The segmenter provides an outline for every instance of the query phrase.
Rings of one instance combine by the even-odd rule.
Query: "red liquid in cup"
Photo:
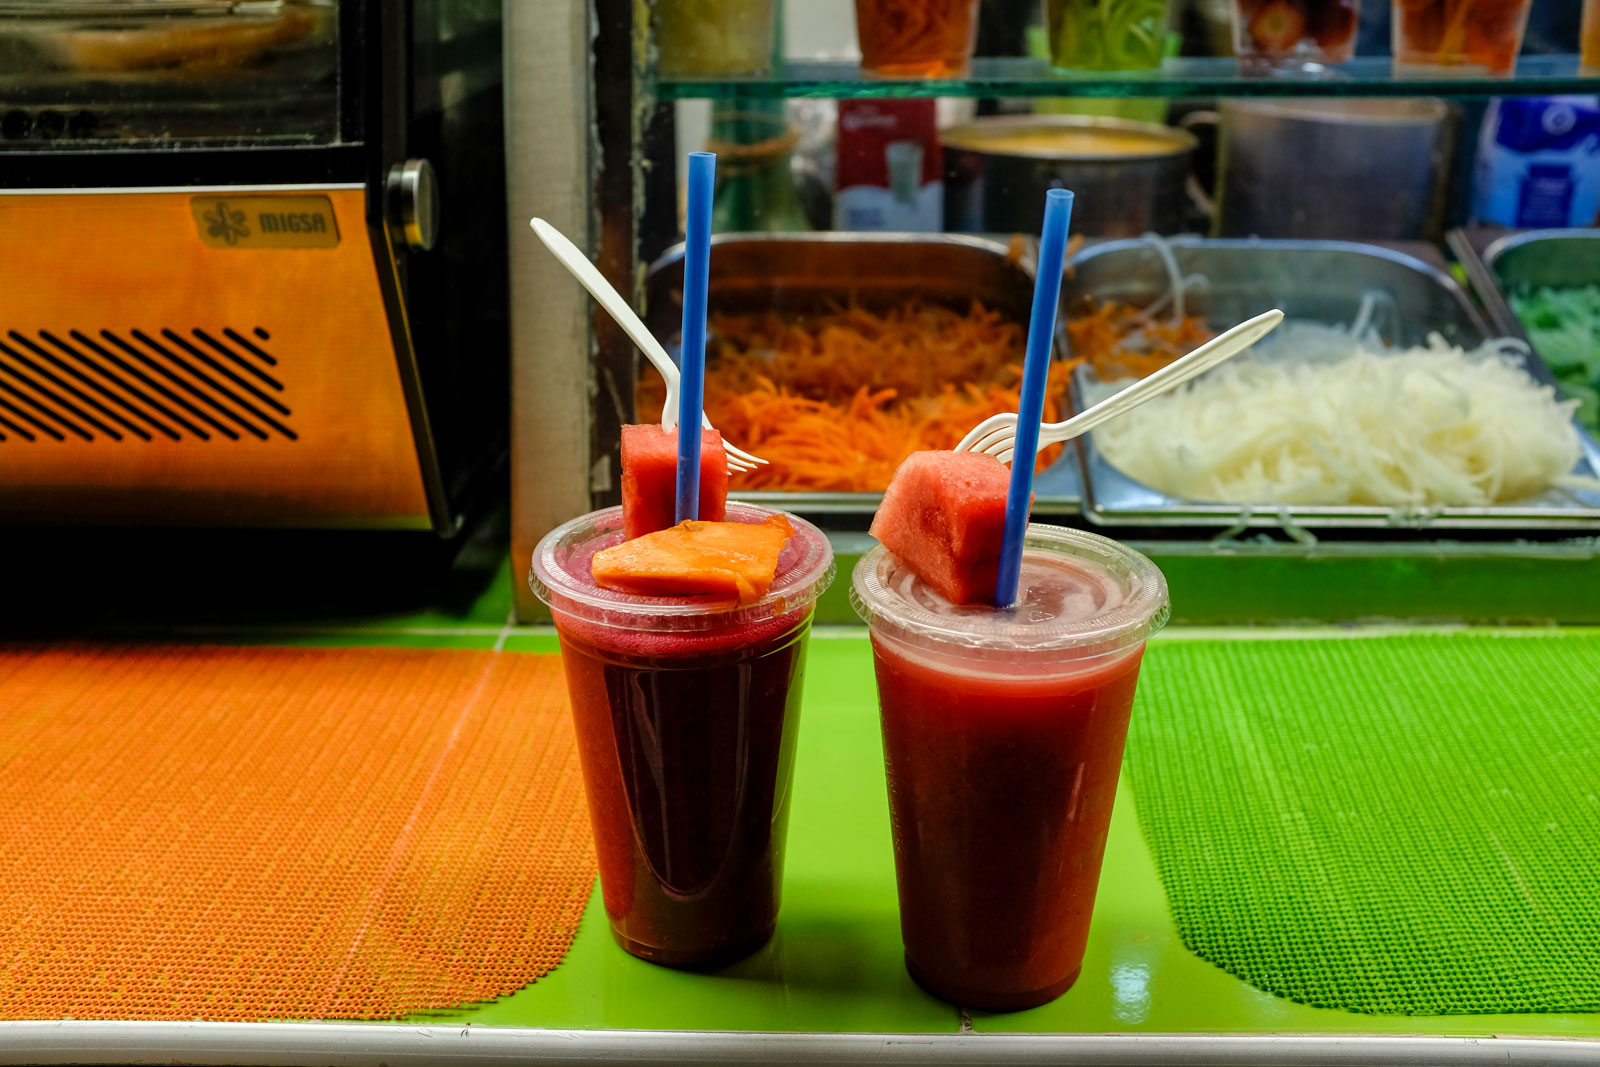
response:
[[[632,955],[670,966],[710,967],[745,956],[771,938],[778,909],[791,777],[807,640],[814,602],[833,577],[832,550],[820,530],[791,516],[795,532],[780,554],[777,576],[768,595],[752,605],[706,604],[687,598],[643,597],[601,590],[590,575],[593,555],[623,539],[621,509],[613,508],[572,521],[548,535],[535,550],[532,586],[552,611],[560,641],[599,864],[605,906],[615,939]],[[729,521],[760,522],[773,512],[742,503],[728,505]]]
[[[1081,970],[1145,639],[1167,618],[1167,588],[1158,570],[1140,555],[1094,534],[1030,526],[1016,609],[950,605],[891,554],[879,548],[862,560],[853,577],[851,598],[872,629],[906,963],[911,975],[929,992],[963,1006],[1008,1012],[1042,1004],[1066,992]]]
[[[1359,22],[1359,0],[1234,0],[1233,15],[1236,53],[1246,65],[1286,66],[1339,64],[1349,60],[1354,52]]]
[[[928,990],[959,1005],[1012,1011],[1048,1002],[1073,984],[1081,966],[1116,789],[1142,648],[1121,656],[1110,664],[1063,678],[979,676],[941,668],[877,638],[874,645],[900,896],[902,932],[909,971]]]
[[[784,840],[810,608],[791,617],[690,642],[646,634],[638,644],[616,640],[627,632],[595,633],[599,629],[557,620],[608,914],[615,938],[633,955],[672,966],[711,966],[744,956],[769,940],[778,913]]]
[[[1394,0],[1392,37],[1395,65],[1401,69],[1421,67],[1456,67],[1498,75],[1508,75],[1513,72],[1522,43],[1532,0]]]

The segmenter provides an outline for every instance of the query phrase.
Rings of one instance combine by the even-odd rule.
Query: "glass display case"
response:
[[[1165,252],[1136,244],[1107,276],[1097,242],[1147,229],[1181,238],[1182,271],[1217,276],[1189,302],[1199,317],[1277,306],[1330,327],[1357,321],[1366,295],[1385,293],[1390,320],[1374,343],[1416,345],[1438,331],[1468,351],[1501,335],[1447,232],[1477,218],[1485,108],[1495,101],[1585,97],[1600,85],[1579,63],[1577,12],[1538,9],[1513,64],[1478,63],[1441,51],[1394,62],[1388,6],[1367,0],[1353,57],[1337,63],[1348,48],[1276,57],[1230,54],[1242,31],[1232,4],[1181,4],[1161,62],[1138,70],[1064,69],[1053,65],[1046,5],[980,4],[976,54],[962,70],[940,63],[920,77],[867,69],[846,44],[827,56],[800,54],[808,20],[830,21],[835,46],[850,5],[791,5],[779,14],[767,64],[664,61],[651,21],[672,5],[596,5],[588,170],[593,246],[600,267],[672,347],[678,306],[671,278],[680,226],[679,161],[686,152],[713,146],[726,162],[718,197],[739,203],[742,230],[856,230],[850,235],[723,234],[725,254],[759,266],[711,297],[713,319],[763,305],[783,318],[803,303],[872,301],[857,275],[881,281],[870,264],[903,241],[988,240],[992,254],[1031,269],[1026,207],[1053,183],[1079,190],[1079,234],[1057,352],[1072,355],[1074,317],[1111,298],[1148,306],[1169,289]],[[1402,569],[1423,558],[1456,567],[1475,552],[1566,559],[1600,528],[1600,494],[1566,488],[1477,508],[1376,505],[1300,508],[1182,501],[1124,478],[1091,443],[1078,442],[1042,471],[1041,499],[1050,519],[1162,544],[1197,567],[1228,553],[1232,569],[1254,554],[1391,559]],[[617,427],[655,417],[658,398],[625,336],[585,305],[594,347],[586,372],[585,495],[598,503],[615,501]],[[768,471],[733,481],[733,492],[778,500],[827,525],[841,544],[861,543],[880,483],[776,478]],[[721,131],[755,113],[789,128],[790,183],[765,216]],[[1009,122],[1022,134],[1085,139],[1070,164],[1041,166],[1032,148],[973,150],[968,129]],[[858,364],[830,396],[781,379],[776,385],[812,401],[847,406],[853,391],[904,387],[893,368]],[[924,277],[904,276],[900,299],[966,306],[946,292],[955,278],[926,276],[949,258],[927,257]],[[1199,618],[1282,619],[1284,604],[1248,603],[1248,580],[1235,587],[1236,607],[1192,605]],[[741,417],[730,423],[733,442],[759,454],[778,421],[754,425]],[[1600,446],[1583,432],[1570,474],[1591,480],[1600,470]],[[1331,13],[1354,25],[1356,5],[1337,3],[1304,14],[1309,40]],[[841,266],[805,273],[835,238],[855,242]],[[772,355],[745,313],[732,348]],[[944,210],[917,219],[912,200],[941,184]],[[1552,617],[1597,619],[1600,609],[1552,602]],[[1555,382],[1548,368],[1533,354],[1522,363],[1539,387]],[[851,216],[856,181],[883,199]],[[1361,607],[1303,608],[1308,617],[1366,615]],[[1419,40],[1426,13],[1410,12],[1406,32]],[[1472,4],[1441,6],[1475,26]],[[1333,266],[1341,254],[1382,271]],[[1285,18],[1305,4],[1260,5]],[[1441,603],[1420,613],[1449,615],[1461,606]],[[707,401],[712,422],[736,417]],[[896,165],[922,168],[897,184]],[[955,378],[956,390],[994,383]],[[710,360],[722,350],[714,321]]]
[[[247,138],[256,143],[329,144],[340,138],[337,107],[339,30],[336,0],[54,0],[11,0],[0,5],[0,152],[51,143],[226,142]]]
[[[670,352],[681,320],[682,155],[711,146],[718,154],[724,214],[711,250],[707,414],[735,445],[773,460],[772,468],[733,479],[729,495],[793,510],[827,530],[842,578],[817,606],[818,622],[856,624],[844,578],[873,543],[867,533],[886,475],[911,448],[949,447],[902,398],[949,399],[941,432],[961,433],[1013,399],[1001,388],[1037,270],[1029,222],[996,213],[1065,183],[1079,198],[1056,347],[1064,409],[1096,399],[1095,330],[1138,329],[1140,345],[1109,353],[1136,376],[1236,321],[1274,306],[1340,344],[1359,337],[1381,352],[1437,345],[1471,367],[1494,365],[1552,405],[1557,377],[1535,349],[1500,343],[1519,329],[1482,287],[1584,281],[1526,265],[1555,235],[1520,242],[1460,227],[1482,215],[1472,194],[1488,103],[1585,96],[1600,88],[1578,68],[1576,29],[1563,38],[1539,22],[1509,73],[1454,63],[1396,69],[1384,33],[1339,63],[1349,32],[1296,26],[1289,15],[1350,18],[1354,3],[1239,3],[1257,42],[1320,39],[1314,64],[1240,62],[1234,3],[1204,3],[1211,26],[1145,69],[1065,71],[1051,66],[1045,4],[980,3],[977,54],[963,72],[889,77],[846,54],[806,55],[795,31],[808,19],[848,28],[853,5],[792,2],[782,20],[790,38],[758,72],[742,49],[663,66],[648,19],[659,2],[562,6],[519,39],[586,50],[585,81],[534,59],[512,99],[513,202],[518,363],[513,575],[523,576],[535,540],[554,525],[617,498],[619,426],[656,418],[663,392],[628,340],[525,229],[539,215],[573,237]],[[839,1055],[841,1031],[949,1031],[927,1046],[896,1036],[891,1043],[927,1063],[975,1034],[974,1058],[1017,1058],[993,1036],[1026,1031],[1045,1057],[1177,1062],[1214,1058],[1323,1062],[1312,1046],[1325,1039],[1354,1060],[1461,1061],[1483,1054],[1539,1056],[1544,1038],[1578,1038],[1560,1051],[1593,1057],[1593,1010],[1434,1014],[1328,1006],[1256,977],[1240,982],[1204,950],[1227,920],[1166,936],[1190,857],[1155,867],[1142,889],[1117,877],[1121,857],[1147,856],[1154,808],[1194,783],[1234,819],[1244,782],[1329,784],[1338,800],[1268,802],[1251,835],[1308,843],[1321,877],[1339,863],[1322,846],[1346,833],[1417,857],[1460,853],[1458,840],[1426,829],[1437,779],[1459,771],[1482,783],[1499,745],[1429,753],[1383,817],[1349,783],[1383,760],[1375,750],[1277,778],[1262,769],[1264,735],[1308,756],[1357,737],[1356,708],[1451,733],[1474,712],[1531,722],[1547,705],[1511,681],[1511,658],[1545,640],[1592,641],[1586,633],[1523,624],[1600,622],[1600,501],[1593,493],[1600,455],[1567,406],[1502,443],[1517,455],[1552,426],[1572,449],[1549,468],[1549,485],[1475,508],[1365,501],[1241,501],[1152,491],[1096,438],[1050,457],[1035,482],[1035,521],[1097,530],[1146,553],[1168,578],[1175,624],[1151,645],[1148,671],[1166,670],[1172,703],[1141,702],[1134,719],[1172,738],[1175,761],[1122,795],[1094,920],[1103,945],[1062,1000],[1030,1013],[918,1017],[927,1002],[904,975],[888,873],[889,825],[867,851],[883,859],[880,899],[844,870],[858,842],[857,815],[883,799],[849,794],[860,780],[828,745],[856,745],[874,765],[881,751],[866,636],[841,625],[813,644],[801,762],[826,780],[807,814],[822,859],[789,875],[783,942],[745,968],[657,985],[655,971],[609,969],[589,1027],[644,1027],[643,1043],[707,1040],[675,1029],[787,1031],[796,1059]],[[1401,643],[1500,638],[1490,684],[1465,686],[1458,670],[1389,655]],[[1288,923],[1291,954],[1348,975],[1367,957],[1369,941],[1347,938],[1348,957],[1299,951],[1300,934],[1387,912],[1343,896],[1333,911]],[[1240,919],[1306,899],[1269,862]],[[1318,649],[1332,669],[1265,674],[1241,665],[1286,649]],[[1593,656],[1577,647],[1547,659],[1546,676],[1592,687]],[[1175,213],[1123,234],[1134,196],[1175,198]],[[1535,185],[1523,208],[1578,205],[1593,161],[1572,171],[1571,199]],[[1078,144],[1070,179],[1027,148],[1036,137]],[[1477,866],[1529,887],[1493,833]],[[1210,746],[1200,730],[1221,709],[1242,708],[1238,735]],[[1011,152],[985,151],[961,126],[1008,124]],[[1153,5],[1087,2],[1047,5],[1080,20]],[[1351,390],[1331,377],[1341,404],[1404,406],[1379,389]],[[789,187],[763,202],[749,157],[760,157],[762,190],[787,152]],[[1179,835],[1209,857],[1215,839],[1185,810]],[[1551,125],[1580,127],[1592,103],[1558,101]],[[1255,412],[1234,401],[1213,431],[1220,438]],[[1357,676],[1376,694],[1341,704],[1336,684]],[[1024,13],[1014,34],[993,36],[986,14]],[[1412,714],[1411,694],[1448,692],[1437,713]],[[1431,965],[1403,957],[1390,971],[1402,987]],[[1582,953],[1555,950],[1558,970],[1582,971]],[[1561,730],[1582,731],[1588,706],[1577,700]],[[959,15],[957,3],[899,5]],[[1582,799],[1569,800],[1561,819],[1586,817]],[[1414,11],[1473,6],[1415,0]],[[920,211],[937,184],[944,210]],[[1483,813],[1489,830],[1516,820]],[[1511,901],[1494,919],[1530,911]]]

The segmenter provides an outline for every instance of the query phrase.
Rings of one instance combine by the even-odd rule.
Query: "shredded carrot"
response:
[[[1027,236],[1019,232],[1013,234],[1008,242],[1006,257],[1007,261],[1014,265],[1019,264],[1030,252]]]
[[[856,6],[858,38],[865,65],[872,68],[933,74],[962,67],[970,54],[976,4],[969,0],[859,0]]]
[[[769,465],[733,477],[732,489],[882,492],[902,460],[915,450],[952,448],[978,421],[1019,407],[1025,327],[975,301],[965,313],[912,300],[878,314],[853,304],[792,320],[775,314],[711,315],[704,408],[726,439],[769,460]],[[1102,307],[1091,318],[1105,320],[1073,345],[1074,358],[1052,363],[1044,408],[1047,422],[1066,417],[1068,380],[1073,368],[1086,357],[1110,367],[1125,359],[1160,358],[1121,352],[1106,332],[1134,314],[1129,308],[1108,316]],[[659,414],[663,395],[660,378],[646,366],[637,385],[640,417]],[[1178,334],[1208,336],[1200,324],[1187,320],[1166,345],[1183,344]],[[1059,456],[1060,445],[1040,452],[1038,470]],[[1158,335],[1171,327],[1144,327]]]
[[[1037,252],[1037,240],[1019,232],[1014,234],[1008,239],[1006,257],[1009,264],[1018,265],[1034,258]],[[1071,259],[1083,245],[1084,239],[1082,234],[1074,234],[1069,237],[1065,250],[1064,276],[1071,277],[1075,274],[1071,263]]]
[[[1186,316],[1177,322],[1149,318],[1132,306],[1112,301],[1096,304],[1087,314],[1069,318],[1067,325],[1070,352],[1087,360],[1101,379],[1110,380],[1127,377],[1143,377],[1171,363],[1214,336],[1199,316]]]

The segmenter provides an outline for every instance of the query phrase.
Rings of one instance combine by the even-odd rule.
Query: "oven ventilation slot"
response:
[[[148,332],[135,328],[120,333],[40,330],[31,337],[12,329],[0,337],[0,442],[127,442],[298,439],[290,425],[277,359],[260,346],[270,335],[257,326],[254,340],[229,327],[218,332],[192,328],[187,336],[169,328]]]

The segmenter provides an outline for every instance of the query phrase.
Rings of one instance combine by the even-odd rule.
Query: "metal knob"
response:
[[[386,182],[387,213],[390,224],[410,249],[421,251],[431,249],[436,241],[439,222],[439,206],[435,173],[427,159],[411,159],[391,167]]]

